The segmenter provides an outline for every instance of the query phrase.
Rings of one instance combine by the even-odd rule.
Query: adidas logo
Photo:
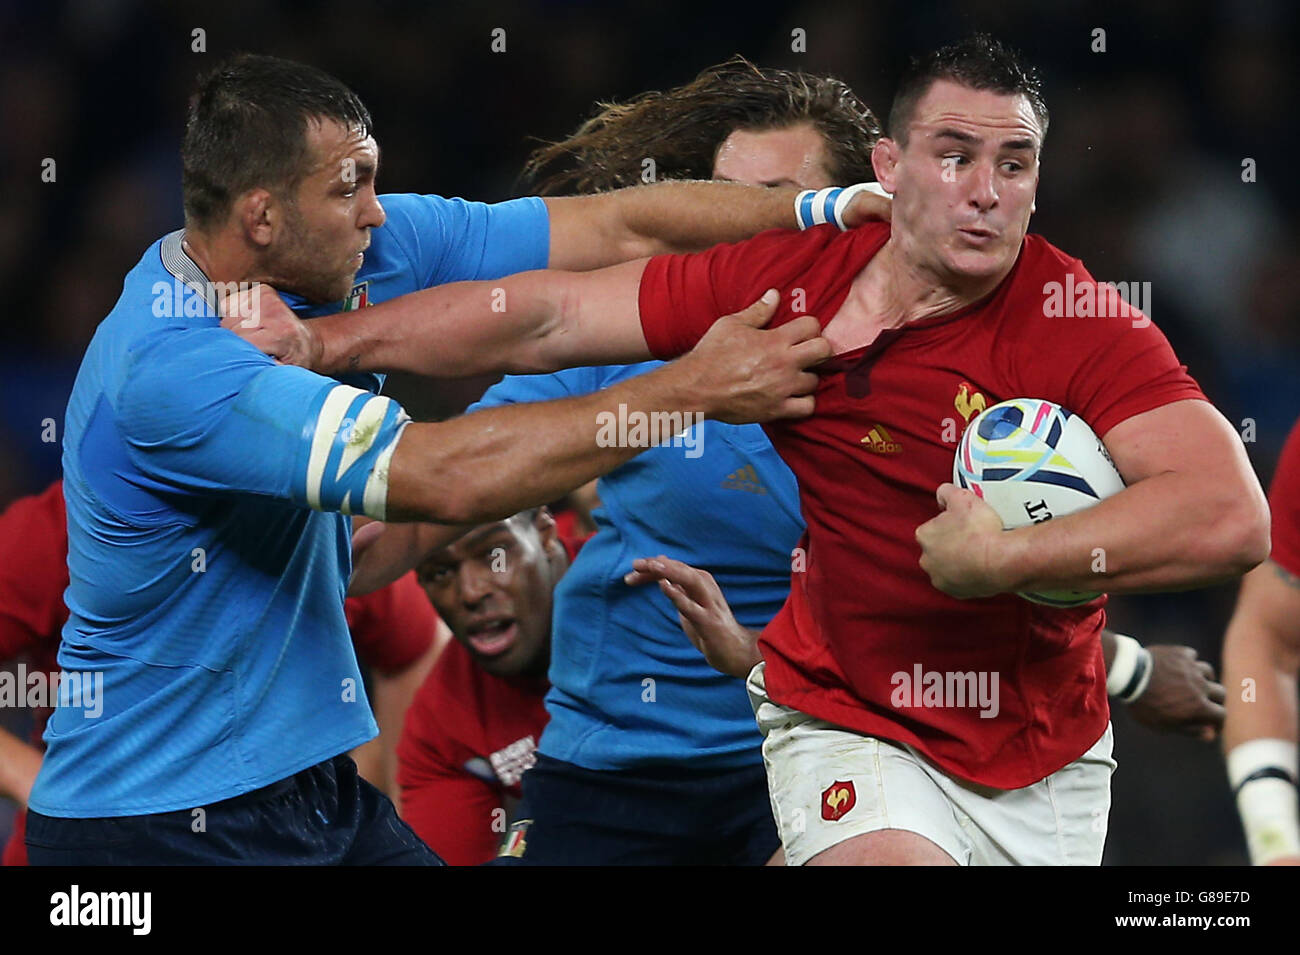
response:
[[[752,465],[746,466],[728,475],[721,484],[722,488],[740,490],[758,494],[768,494],[767,490],[760,482],[756,472]]]
[[[867,435],[860,439],[870,452],[881,454],[899,454],[902,450],[901,444],[894,440],[887,430],[883,426],[875,425],[870,430]]]

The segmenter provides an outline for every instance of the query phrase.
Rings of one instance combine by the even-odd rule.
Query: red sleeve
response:
[[[403,669],[421,657],[431,646],[437,626],[436,613],[412,571],[386,587],[363,596],[347,598],[345,605],[347,619],[358,658],[368,666],[386,673],[394,673]]]
[[[689,351],[716,320],[753,304],[769,287],[785,291],[786,283],[801,273],[825,245],[841,233],[834,225],[826,225],[802,233],[789,230],[770,230],[742,242],[715,246],[703,252],[655,256],[645,266],[639,288],[639,307],[643,332],[653,356],[667,360]],[[785,312],[786,297],[778,316]],[[775,317],[772,325],[781,324]]]
[[[504,820],[504,807],[500,791],[486,781],[470,774],[463,766],[474,754],[446,732],[449,698],[439,690],[448,670],[443,657],[431,672],[409,707],[397,752],[403,818],[421,838],[450,865],[477,865],[495,857],[502,832],[493,830],[494,814]]]
[[[1300,421],[1298,421],[1287,439],[1270,488],[1269,499],[1272,516],[1272,545],[1271,558],[1291,574],[1300,575]]]
[[[57,643],[68,614],[63,598],[69,583],[67,522],[61,482],[55,482],[41,494],[17,499],[0,516],[0,659],[8,659],[30,650],[46,647],[50,641]]]
[[[1179,361],[1163,333],[1144,314],[1123,303],[1112,285],[1097,283],[1079,261],[1065,256],[1037,237],[1030,237],[1047,248],[1038,250],[1043,267],[1025,287],[1030,300],[1020,306],[1037,310],[1041,317],[1046,309],[1045,282],[1061,280],[1069,272],[1075,292],[1090,284],[1107,317],[1053,316],[1048,314],[1029,326],[1034,333],[1021,339],[1018,348],[1009,351],[1026,395],[1047,397],[1082,417],[1099,437],[1104,437],[1114,426],[1131,417],[1182,399],[1207,400],[1200,387]],[[1061,369],[1069,369],[1062,391]]]

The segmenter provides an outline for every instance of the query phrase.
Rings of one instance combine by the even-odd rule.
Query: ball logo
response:
[[[821,817],[828,821],[837,821],[853,809],[856,804],[856,792],[852,782],[836,781],[823,792],[821,800]]]

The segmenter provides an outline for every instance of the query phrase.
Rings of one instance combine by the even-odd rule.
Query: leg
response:
[[[355,764],[349,756],[341,756],[334,760],[339,781],[340,803],[354,805],[355,838],[341,864],[355,866],[442,866],[446,863],[399,817],[391,800],[381,791],[360,776]]]
[[[772,702],[766,695],[760,666],[751,674],[748,687],[764,739],[763,749],[773,809],[788,865],[821,864],[966,864],[970,858],[969,840],[943,791],[904,747],[845,729]]]
[[[807,865],[828,866],[856,865],[907,866],[911,865],[932,866],[954,866],[958,863],[936,844],[916,833],[897,829],[884,829],[852,837],[821,852],[808,861]]]
[[[675,844],[681,836],[672,829],[673,819],[665,818],[657,790],[633,772],[591,770],[539,754],[536,763],[523,775],[524,802],[533,822],[529,825],[521,858],[525,865],[594,866],[617,865],[673,865]]]

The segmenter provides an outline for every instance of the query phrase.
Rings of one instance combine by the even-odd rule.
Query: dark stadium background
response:
[[[1051,118],[1034,230],[1084,261],[1100,280],[1152,282],[1152,314],[1213,399],[1234,423],[1254,422],[1251,460],[1266,481],[1289,424],[1300,412],[1300,323],[1291,285],[1300,273],[1294,128],[1296,7],[1288,2],[1049,4],[1037,2],[871,3],[539,2],[453,4],[224,0],[218,3],[87,0],[41,3],[0,0],[0,448],[0,505],[59,476],[59,447],[41,441],[42,419],[61,419],[78,360],[96,324],[116,300],[123,275],[155,237],[181,225],[178,148],[184,105],[194,76],[227,52],[243,49],[305,59],[345,79],[371,106],[382,151],[381,191],[426,191],[496,201],[525,190],[515,177],[534,137],[559,138],[588,114],[595,100],[675,85],[737,51],[764,65],[832,73],[848,81],[882,117],[905,56],[983,27],[1018,46],[1044,71]],[[1152,733],[1132,723],[1120,709],[1115,718],[1117,770],[1107,860],[1113,864],[1239,864],[1246,858],[1217,747]],[[1149,642],[1186,642],[1216,664],[1235,587],[1195,593],[1111,601],[1111,625]],[[480,381],[440,385],[399,381],[394,391],[425,417],[456,413],[486,385]],[[491,30],[506,30],[506,53],[491,52]],[[56,182],[41,182],[41,163],[56,159]],[[806,53],[791,52],[794,29],[806,31]],[[192,52],[194,28],[205,30],[206,53]],[[1242,163],[1255,159],[1257,182],[1243,182]],[[1106,52],[1092,52],[1096,28],[1105,30]],[[23,714],[7,710],[0,719],[19,727]],[[0,837],[8,829],[8,807],[0,807]]]

